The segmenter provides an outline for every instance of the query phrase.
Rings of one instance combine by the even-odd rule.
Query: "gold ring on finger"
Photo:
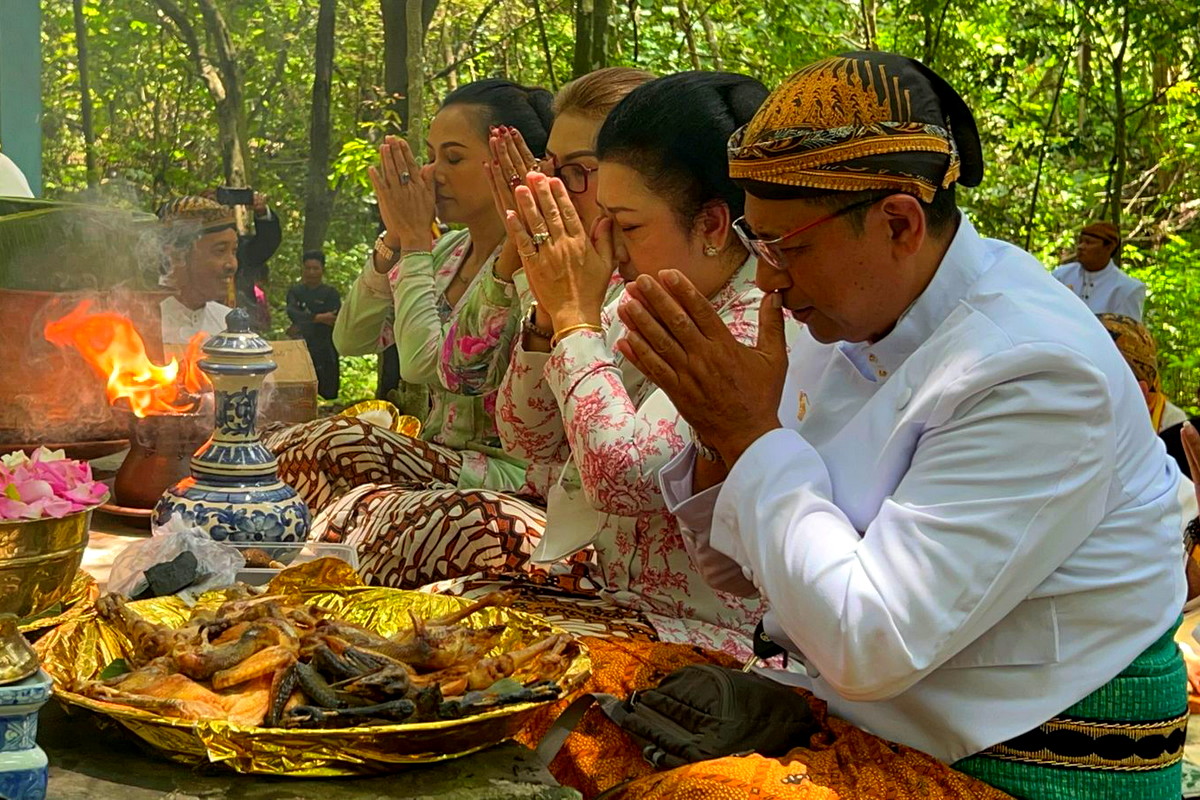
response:
[[[521,184],[521,178],[519,174],[515,173],[510,177],[509,182],[510,186],[514,189]]]
[[[540,246],[550,240],[551,236],[549,232],[544,231],[532,234],[531,238],[536,246]]]

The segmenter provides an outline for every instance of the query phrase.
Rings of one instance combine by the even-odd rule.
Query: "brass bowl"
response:
[[[65,597],[69,591],[78,571],[87,544],[91,513],[90,509],[58,519],[43,519],[0,523],[0,613],[11,613],[22,619],[43,612]]]

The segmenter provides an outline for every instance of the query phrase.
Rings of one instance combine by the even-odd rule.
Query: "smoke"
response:
[[[162,251],[155,222],[152,216],[115,208],[0,198],[0,365],[0,443],[65,443],[125,438],[129,430],[114,415],[105,395],[104,382],[73,349],[54,347],[41,334],[47,322],[65,315],[83,299],[91,299],[96,310],[112,310],[131,318],[145,340],[150,356],[161,364],[161,325],[158,305],[163,295],[149,291],[155,286]]]
[[[45,201],[0,199],[0,289],[31,291],[101,291],[115,288],[150,289],[156,285],[162,251],[156,220],[151,215],[104,207],[55,203]]]

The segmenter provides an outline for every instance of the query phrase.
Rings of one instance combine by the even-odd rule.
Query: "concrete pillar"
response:
[[[0,149],[20,167],[36,196],[40,196],[42,189],[41,164],[41,85],[40,16],[39,0],[0,0]]]

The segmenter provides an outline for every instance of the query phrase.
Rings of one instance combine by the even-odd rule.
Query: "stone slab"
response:
[[[412,800],[579,800],[579,793],[559,786],[528,749],[512,742],[449,762],[409,767],[387,777],[299,779],[237,774],[216,766],[193,769],[145,753],[128,737],[101,731],[87,716],[67,715],[54,700],[42,709],[38,741],[49,757],[50,769],[48,800],[264,800],[366,800],[403,797]]]

